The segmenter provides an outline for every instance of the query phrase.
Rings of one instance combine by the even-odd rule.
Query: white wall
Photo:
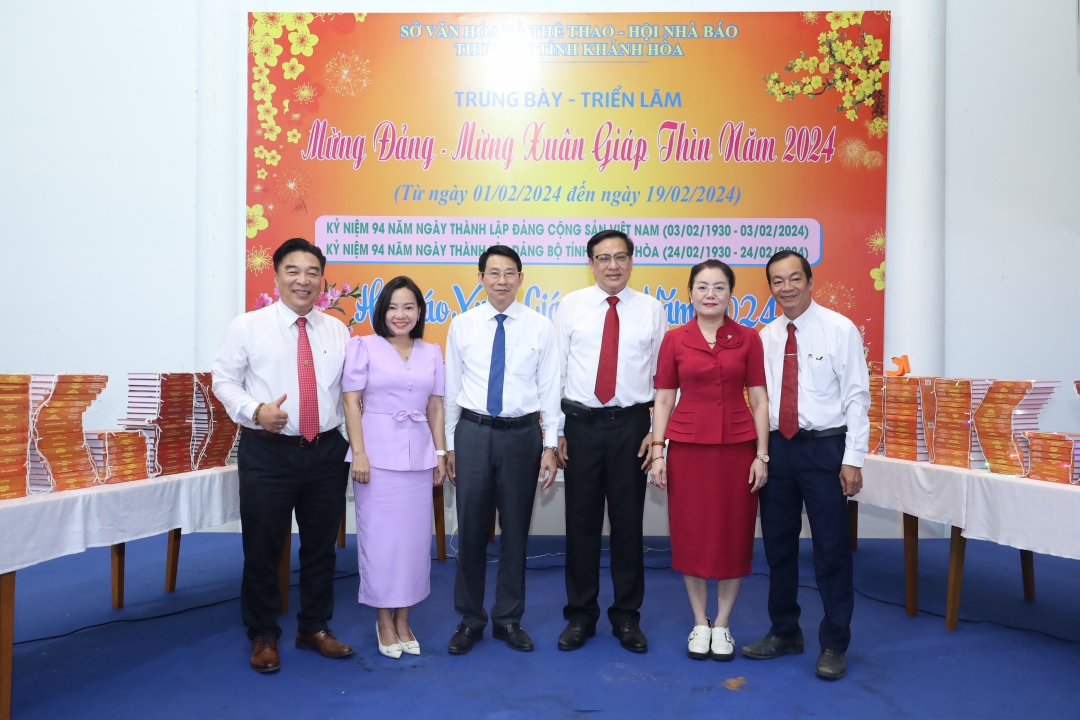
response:
[[[86,417],[87,427],[113,427],[124,411],[127,371],[195,370],[195,330],[194,296],[196,204],[195,117],[196,70],[194,60],[196,17],[195,2],[147,3],[113,0],[108,3],[48,2],[16,3],[3,0],[4,16],[19,18],[19,31],[9,33],[4,54],[8,59],[0,133],[0,234],[8,310],[0,315],[0,372],[100,372],[114,379]]]
[[[115,379],[85,419],[88,427],[110,427],[123,413],[125,372],[207,369],[225,325],[242,307],[242,104],[245,90],[244,13],[277,4],[183,0],[165,5],[106,0],[95,4],[45,1],[17,6],[22,26],[47,31],[8,35],[5,110],[0,117],[0,235],[6,261],[5,286],[18,311],[0,315],[0,372],[105,372]],[[1067,383],[1046,413],[1044,428],[1080,431],[1080,403],[1070,385],[1080,377],[1080,335],[1070,317],[1080,222],[1080,156],[1075,1],[1045,0],[1036,12],[1019,12],[1016,2],[953,0],[947,4],[944,367],[946,375],[1059,378]],[[813,2],[682,2],[674,5],[642,0],[619,2],[395,2],[374,0],[361,8],[368,11],[415,11],[806,10]],[[894,10],[894,45],[930,30],[903,21],[905,11],[927,0],[864,3],[864,7]],[[554,492],[537,499],[536,532],[562,531],[561,494]],[[897,534],[897,518],[864,508],[863,534]],[[663,497],[651,489],[645,532],[666,531]],[[890,276],[890,293],[902,279],[904,292],[918,292],[918,279]],[[354,11],[356,3],[322,3],[319,9]],[[890,156],[906,152],[893,134]],[[11,17],[16,4],[0,0]],[[890,215],[906,209],[890,203]]]
[[[1063,380],[1063,385],[1042,416],[1042,427],[1051,430],[1080,432],[1080,403],[1072,382],[1080,378],[1080,322],[1077,317],[1080,258],[1080,82],[1076,0],[1044,0],[1022,11],[1018,4],[996,0],[949,0],[947,19],[946,205],[945,372],[947,376]]]

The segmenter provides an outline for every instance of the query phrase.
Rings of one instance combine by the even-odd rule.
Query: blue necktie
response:
[[[487,410],[492,417],[497,417],[503,409],[503,393],[505,366],[505,336],[504,321],[508,316],[504,314],[497,314],[495,318],[498,323],[493,342],[488,383]]]

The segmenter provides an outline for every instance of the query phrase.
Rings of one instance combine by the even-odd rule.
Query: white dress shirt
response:
[[[562,299],[554,321],[559,351],[562,397],[595,408],[603,406],[594,394],[605,323],[609,307],[608,294],[596,285],[572,292]],[[654,298],[627,287],[617,294],[619,301],[615,307],[619,320],[619,340],[615,395],[605,406],[626,407],[652,401],[655,395],[653,383],[660,346],[668,326],[663,306]]]
[[[234,421],[248,428],[258,428],[251,418],[259,403],[271,403],[284,394],[288,395],[281,407],[288,415],[288,420],[281,432],[286,435],[299,435],[299,386],[297,351],[299,329],[296,323],[298,315],[280,301],[267,307],[238,316],[230,323],[212,366],[213,391]],[[315,309],[305,316],[308,321],[306,329],[316,372],[320,431],[344,428],[341,378],[349,332],[343,323]]]
[[[798,404],[800,430],[822,430],[843,426],[847,427],[846,443],[843,464],[861,467],[868,447],[869,427],[868,411],[870,404],[869,377],[860,332],[849,319],[812,301],[808,309],[792,322],[782,314],[760,331],[763,343],[771,429],[778,430],[785,346],[789,321],[796,326],[799,383]]]
[[[557,431],[562,418],[559,390],[559,366],[553,325],[545,316],[515,301],[504,311],[505,361],[502,417],[518,417],[536,412],[542,415],[545,447],[556,447]],[[445,412],[447,450],[454,450],[454,433],[463,408],[487,416],[488,380],[498,311],[487,302],[454,317],[449,328],[446,353]]]

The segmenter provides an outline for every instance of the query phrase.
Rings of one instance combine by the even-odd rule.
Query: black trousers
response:
[[[455,609],[462,615],[464,624],[473,629],[483,629],[489,620],[484,604],[487,557],[486,552],[493,513],[498,509],[501,537],[494,606],[491,612],[492,624],[499,626],[519,622],[524,612],[526,545],[537,488],[543,444],[539,422],[513,429],[493,429],[462,418],[455,428],[455,451],[458,531],[460,541],[454,592]]]
[[[801,511],[804,504],[811,529],[816,579],[824,609],[824,617],[818,630],[821,650],[846,651],[850,641],[850,622],[853,610],[853,582],[848,509],[839,477],[845,446],[845,435],[789,440],[774,430],[770,437],[770,462],[768,483],[760,491],[760,513],[764,548],[771,575],[768,605],[774,636],[789,637],[799,630],[800,608],[797,601],[799,540],[801,529]]]
[[[238,453],[239,485],[244,561],[241,595],[242,616],[250,638],[262,635],[281,636],[277,619],[281,607],[278,580],[278,566],[286,534],[290,531],[292,511],[295,507],[300,543],[300,610],[297,615],[299,633],[310,634],[327,629],[334,607],[333,580],[336,557],[336,536],[344,510],[349,465],[344,461],[348,448],[348,442],[338,433],[327,436],[314,446],[300,447],[261,437],[245,429],[242,433]]]
[[[600,614],[598,600],[600,577],[601,540],[606,499],[610,530],[610,569],[614,591],[614,601],[608,612],[610,623],[638,622],[645,589],[643,555],[643,514],[646,491],[646,473],[641,468],[644,458],[637,456],[642,441],[650,429],[650,415],[647,406],[609,419],[582,420],[567,416],[564,431],[567,445],[568,463],[564,473],[567,560],[565,574],[568,602],[564,609],[564,619],[595,626]]]

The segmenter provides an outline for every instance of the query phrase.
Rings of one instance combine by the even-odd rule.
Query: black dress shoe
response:
[[[483,639],[483,629],[474,629],[467,626],[461,622],[449,642],[448,649],[449,654],[461,655],[468,653],[472,648],[475,643]]]
[[[583,647],[587,639],[595,635],[595,625],[587,625],[584,623],[571,621],[560,635],[558,639],[558,649],[567,651],[574,650]]]
[[[613,635],[620,640],[622,647],[632,652],[639,653],[647,652],[648,648],[648,643],[646,638],[637,623],[629,622],[625,622],[613,627]]]
[[[761,640],[751,645],[742,648],[742,654],[748,658],[758,660],[769,660],[788,654],[802,654],[804,650],[803,634],[800,628],[797,634],[789,638],[782,638],[772,634],[768,634]]]
[[[821,652],[817,661],[815,673],[820,678],[828,680],[840,680],[846,673],[845,653],[826,649]]]
[[[505,641],[510,648],[518,651],[527,652],[533,651],[534,647],[530,636],[521,628],[519,623],[510,623],[505,625],[494,627],[492,633],[494,639]]]

